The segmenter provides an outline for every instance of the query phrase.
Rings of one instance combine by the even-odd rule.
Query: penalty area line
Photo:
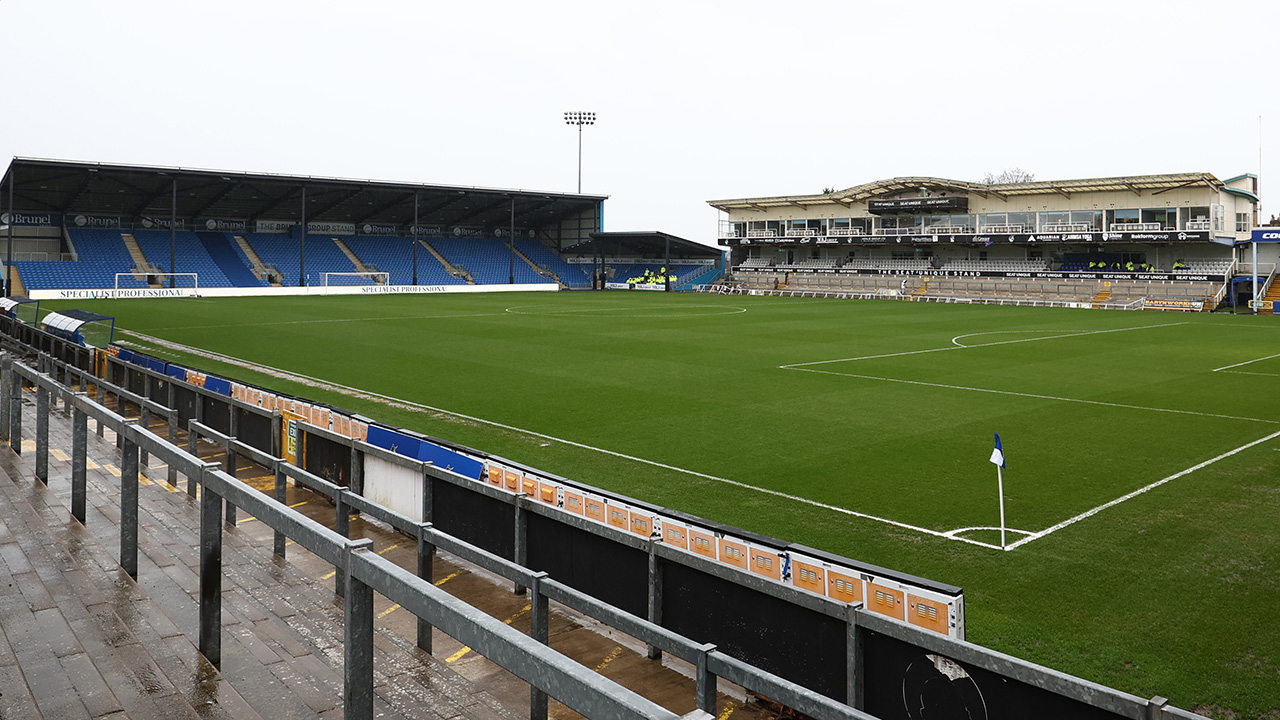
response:
[[[210,359],[293,382],[358,398],[371,400],[426,412],[438,413],[561,444],[760,493],[853,517],[877,522],[943,539],[999,550],[1000,546],[885,518],[742,482],[590,445],[462,413],[402,399],[252,362],[231,356],[145,335],[140,333],[129,332],[135,337],[158,346]]]
[[[1271,434],[1241,446],[1178,472],[1068,519],[1046,529],[1030,535],[1009,545],[1010,550],[1042,538],[1092,516],[1111,507],[1115,506],[1165,484],[1256,446],[1280,437],[1280,431]]]
[[[1212,372],[1219,372],[1231,370],[1231,369],[1271,359],[1280,358],[1280,354],[1276,354],[1269,356],[1250,360],[1235,364],[1213,369]],[[1242,374],[1256,374],[1271,375],[1265,373],[1239,373]]]
[[[778,369],[801,369],[808,366],[875,359],[880,359],[965,349],[972,349],[1076,337],[1170,327],[1189,324],[1185,322],[1180,322],[1092,331],[1082,331],[1042,337],[1026,338],[968,345],[961,345],[955,340],[989,333],[979,333],[957,336],[952,339],[953,345],[917,350],[865,356],[797,363],[780,365]],[[999,331],[1003,332],[1019,332],[1017,331]]]

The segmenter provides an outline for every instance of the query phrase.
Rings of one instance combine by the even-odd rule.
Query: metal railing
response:
[[[139,456],[146,451],[187,477],[188,488],[199,486],[199,650],[215,667],[221,664],[221,609],[223,502],[242,509],[277,532],[335,567],[342,584],[344,602],[344,715],[349,718],[373,718],[373,591],[377,591],[529,683],[532,688],[589,717],[674,719],[680,716],[577,663],[549,647],[439,589],[369,550],[370,540],[352,540],[239,481],[229,473],[149,431],[146,427],[55,381],[53,377],[5,356],[0,362],[10,413],[5,427],[11,447],[21,451],[21,384],[32,384],[37,395],[36,476],[47,484],[49,398],[69,395],[73,413],[71,515],[82,524],[86,521],[87,420],[93,418],[116,433],[121,447],[120,566],[132,576],[137,577]],[[335,494],[364,510],[378,507],[340,487]],[[317,480],[296,468],[282,468],[278,462],[277,470],[308,482]],[[543,574],[525,572],[530,585],[540,588]],[[869,718],[849,708],[848,712],[827,717]],[[254,449],[236,442],[234,451],[253,455]],[[111,389],[128,402],[131,394],[119,388]],[[547,625],[544,606],[541,617],[544,636]],[[419,537],[437,539],[424,530]]]

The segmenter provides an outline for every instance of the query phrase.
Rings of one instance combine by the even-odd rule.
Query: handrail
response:
[[[236,479],[224,471],[96,403],[87,394],[77,393],[72,401],[77,411],[77,435],[89,415],[101,419],[125,441],[127,449],[148,451],[201,485],[200,572],[200,650],[217,666],[220,662],[221,572],[221,522],[208,520],[220,517],[223,498],[339,569],[348,587],[345,619],[349,641],[343,645],[345,662],[344,707],[348,718],[373,718],[372,666],[373,620],[372,602],[353,602],[352,596],[362,590],[375,589],[512,672],[569,706],[592,717],[674,720],[679,716],[455,598],[366,549],[369,540],[354,541]],[[23,378],[49,393],[62,386],[50,376],[6,357],[10,383]],[[239,442],[193,420],[196,430],[232,446]],[[85,443],[75,442],[73,463],[82,467],[86,459]],[[83,475],[77,481],[73,475],[73,507],[85,493]],[[44,413],[38,424],[47,433],[48,405],[40,402]],[[137,530],[121,526],[122,537]]]

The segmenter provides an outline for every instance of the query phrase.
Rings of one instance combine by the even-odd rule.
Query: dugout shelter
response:
[[[668,291],[690,287],[707,282],[723,274],[725,265],[723,252],[715,248],[660,231],[629,231],[625,232],[592,232],[587,238],[565,248],[566,260],[571,263],[590,263],[594,286],[600,289],[644,289]],[[636,282],[642,278],[659,280],[651,283]]]

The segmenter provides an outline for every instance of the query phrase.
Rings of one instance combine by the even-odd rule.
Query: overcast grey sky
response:
[[[1012,165],[1026,168],[1040,180],[1206,170],[1222,178],[1259,171],[1259,115],[1262,121],[1263,186],[1280,172],[1280,8],[1274,0],[1234,2],[878,2],[474,2],[242,0],[0,0],[0,161],[23,156],[573,192],[577,181],[577,130],[563,124],[565,110],[596,111],[599,123],[584,130],[583,192],[606,194],[605,230],[660,230],[714,244],[717,216],[708,199],[821,192],[894,176],[921,175],[970,180]],[[1280,212],[1265,196],[1263,212]]]

